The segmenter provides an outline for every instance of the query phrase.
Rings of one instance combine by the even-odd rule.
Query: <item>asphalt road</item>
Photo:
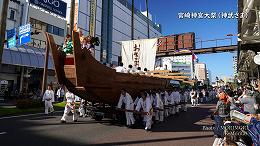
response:
[[[214,104],[205,104],[198,107],[190,107],[187,112],[181,114],[181,115],[168,118],[165,122],[154,125],[151,132],[146,132],[145,130],[136,128],[134,129],[130,129],[116,124],[112,124],[110,120],[106,119],[100,122],[94,120],[89,118],[80,118],[78,122],[69,122],[61,125],[60,120],[62,113],[57,113],[48,116],[40,115],[34,115],[22,117],[17,117],[5,119],[0,119],[0,145],[3,146],[70,146],[93,145],[103,145],[107,146],[112,145],[149,145],[186,146],[211,146],[214,140],[213,137],[213,132],[209,130],[207,126],[212,125],[212,121],[208,118],[211,111],[215,106]]]

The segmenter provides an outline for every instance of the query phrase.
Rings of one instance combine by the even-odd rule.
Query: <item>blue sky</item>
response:
[[[237,19],[224,19],[220,18],[216,19],[178,19],[178,13],[185,12],[183,13],[191,12],[199,12],[208,13],[215,12],[219,13],[224,12],[230,12],[237,13],[237,0],[149,0],[149,5],[150,11],[153,16],[153,20],[154,22],[156,17],[156,22],[162,25],[162,31],[163,35],[174,34],[189,32],[195,32],[196,37],[196,41],[204,40],[208,40],[222,38],[227,38],[226,34],[233,34],[232,40],[235,45],[237,41]],[[198,55],[199,61],[206,63],[208,68],[212,71],[212,79],[214,80],[216,76],[222,77],[223,76],[229,76],[233,75],[233,66],[232,57],[237,53],[221,53],[217,54]],[[145,0],[135,0],[135,4],[137,8],[141,7],[144,12],[145,8]],[[219,41],[218,44],[223,45],[230,45],[231,43],[229,39],[224,41]],[[203,43],[203,47],[214,46],[215,42],[210,43]],[[197,44],[197,48],[200,48],[200,44]]]

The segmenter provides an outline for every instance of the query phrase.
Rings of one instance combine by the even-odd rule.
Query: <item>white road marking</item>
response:
[[[24,115],[10,116],[4,117],[0,117],[0,120],[7,119],[17,118],[24,117],[32,116],[39,115],[44,115],[44,113],[38,113],[34,114],[28,114]],[[64,111],[62,111],[56,111],[53,113],[60,113]]]
[[[2,135],[6,134],[6,132],[0,132],[0,135]]]

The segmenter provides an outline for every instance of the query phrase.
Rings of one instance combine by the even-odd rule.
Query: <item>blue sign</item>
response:
[[[7,30],[7,48],[11,48],[15,46],[16,46],[16,28],[14,28],[10,30]]]
[[[30,0],[29,2],[32,4],[47,10],[53,13],[61,16],[65,18],[66,17],[67,3],[63,2],[65,1],[57,0]]]
[[[24,25],[19,27],[19,32],[18,39],[19,45],[25,44],[30,42],[31,40],[31,25],[29,24]]]

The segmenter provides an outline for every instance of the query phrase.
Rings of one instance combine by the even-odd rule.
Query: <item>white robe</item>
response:
[[[143,111],[149,113],[146,115],[144,115],[144,117],[143,121],[147,122],[146,123],[145,129],[147,129],[145,130],[151,129],[152,121],[152,113],[153,115],[152,106],[152,101],[150,97],[151,96],[147,96],[145,100],[142,99],[144,98],[140,98],[140,99],[136,107],[136,110],[139,111],[140,111],[141,107],[143,110]]]
[[[54,102],[54,94],[53,90],[46,90],[43,96],[42,102],[43,100],[45,103],[45,114],[49,114],[48,113],[49,108],[51,113],[52,112],[54,111],[53,107],[52,102]]]
[[[168,99],[169,97],[167,96],[169,96],[167,91],[163,92],[164,94],[163,103],[164,101],[164,106],[168,106],[169,104]],[[168,117],[169,115],[169,108],[165,108],[164,113],[165,117]]]
[[[116,72],[127,73],[126,67],[125,69],[123,66],[118,66],[114,68],[116,71]]]
[[[155,120],[163,121],[164,117],[164,113],[163,108],[164,110],[164,104],[162,100],[162,98],[161,98],[159,93],[156,93],[155,103],[155,107],[161,110],[157,110],[155,113]]]
[[[179,104],[181,100],[180,95],[180,93],[176,91],[177,92],[172,92],[173,99],[175,104]],[[182,107],[180,105],[176,105],[175,108],[175,112],[177,112],[178,113],[180,108]]]
[[[66,101],[66,105],[65,107],[63,116],[61,120],[64,121],[66,121],[69,113],[72,112],[73,114],[73,121],[76,121],[77,119],[77,115],[75,109],[75,95],[73,93],[69,92],[68,91],[65,95],[66,99],[67,103]]]
[[[132,97],[127,93],[126,92],[126,96],[125,96],[121,94],[117,107],[120,108],[121,108],[123,103],[125,104],[125,109],[128,110],[134,110],[134,105]],[[133,112],[129,112],[127,111],[125,112],[126,116],[126,117],[127,122],[126,120],[127,124],[126,122],[127,125],[131,125],[135,123],[135,120],[133,116]]]

